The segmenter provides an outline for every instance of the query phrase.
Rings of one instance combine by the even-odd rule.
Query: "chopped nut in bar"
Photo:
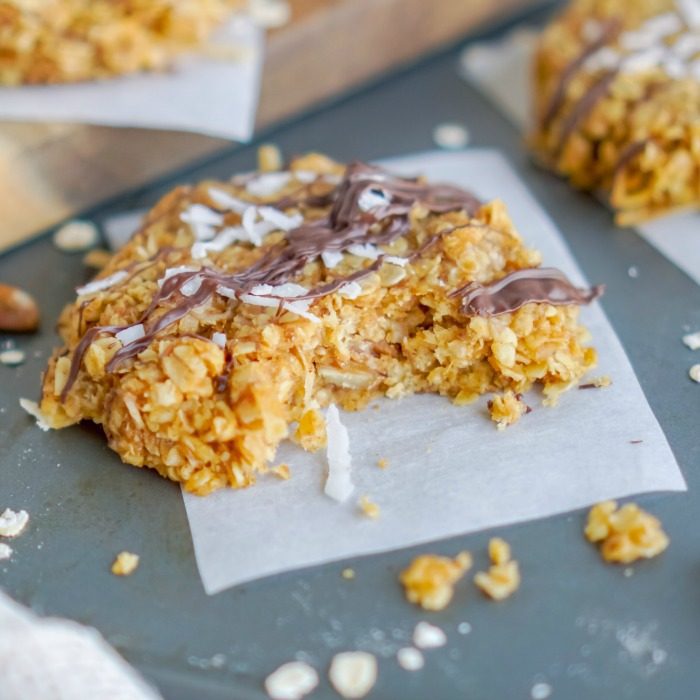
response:
[[[431,554],[420,556],[414,559],[410,566],[400,574],[399,578],[405,589],[406,598],[411,602],[420,605],[423,609],[436,611],[446,608],[453,596],[455,583],[462,578],[472,565],[471,555],[466,551],[458,554],[455,559]]]
[[[274,459],[279,444],[291,435],[308,451],[324,446],[327,429],[337,437],[328,448],[333,466],[349,467],[349,455],[338,449],[345,433],[333,404],[347,411],[361,410],[377,397],[397,398],[413,393],[434,392],[463,405],[486,393],[524,392],[537,384],[548,404],[576,384],[596,363],[596,354],[579,319],[579,307],[600,295],[602,288],[578,289],[558,270],[540,267],[540,253],[525,246],[500,201],[482,202],[466,191],[450,185],[397,177],[380,168],[357,162],[346,167],[316,153],[293,159],[287,170],[252,173],[221,182],[179,187],[159,201],[129,242],[63,312],[58,325],[63,344],[51,358],[44,380],[40,414],[51,427],[61,428],[87,420],[101,424],[110,445],[127,464],[152,468],[197,494],[252,485]],[[334,419],[328,428],[321,411]],[[340,496],[353,490],[347,482]]]
[[[633,503],[628,503],[619,508],[616,501],[606,501],[593,506],[589,513],[584,535],[590,542],[599,543],[601,555],[605,561],[624,564],[629,564],[641,558],[653,558],[668,548],[669,540],[663,529],[660,521]]]
[[[511,559],[510,546],[502,538],[492,538],[489,543],[489,556],[492,563],[487,572],[477,572],[474,578],[474,582],[486,595],[494,600],[502,600],[513,594],[519,587],[521,579],[518,562]]]

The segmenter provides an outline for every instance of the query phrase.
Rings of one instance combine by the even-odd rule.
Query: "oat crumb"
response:
[[[406,598],[411,602],[416,604],[427,610],[441,610],[447,607],[453,596],[455,583],[472,567],[472,559],[469,552],[464,551],[458,554],[454,560],[446,557],[430,554],[418,556],[411,563],[409,567],[400,574],[399,580],[404,586]]]
[[[83,264],[87,267],[100,270],[107,266],[113,256],[109,251],[102,249],[93,249],[86,253],[83,259]]]
[[[377,465],[380,469],[384,469],[388,468],[389,464],[389,460],[383,457],[378,459],[377,464]]]
[[[257,155],[258,163],[258,169],[262,172],[269,172],[280,171],[284,165],[284,159],[278,146],[274,144],[263,144],[258,149]]]
[[[652,558],[664,551],[670,542],[663,529],[660,521],[634,503],[628,503],[619,508],[616,501],[608,500],[591,507],[584,533],[587,539],[593,543],[600,543],[600,554],[606,562],[629,564],[641,558]]]
[[[271,473],[277,477],[282,480],[289,480],[291,477],[291,473],[289,465],[284,463],[270,469]]]
[[[594,378],[588,383],[579,385],[579,389],[604,388],[608,387],[612,385],[612,381],[610,377],[606,375],[602,375],[604,376]]]
[[[413,635],[413,641],[415,646],[420,649],[438,648],[444,646],[447,641],[446,633],[439,627],[424,621],[420,621],[415,627]]]
[[[381,511],[380,506],[370,500],[370,499],[367,495],[363,495],[359,500],[358,505],[359,509],[364,515],[371,519],[378,519],[380,515]]]
[[[688,348],[692,350],[696,350],[700,349],[700,331],[695,332],[687,334],[682,337],[682,341]]]
[[[283,664],[266,678],[264,685],[268,696],[273,700],[299,700],[313,691],[318,684],[318,673],[309,665],[300,661],[295,661]]]
[[[138,568],[139,562],[139,555],[131,553],[127,551],[122,551],[117,556],[111,568],[112,574],[119,576],[129,576]]]
[[[511,559],[510,547],[502,538],[492,538],[489,543],[489,555],[492,563],[487,572],[478,572],[474,578],[475,584],[488,596],[494,600],[502,600],[513,594],[519,587],[521,579],[517,561]]]
[[[349,580],[355,579],[356,573],[353,568],[346,568],[342,570],[341,575],[344,579]]]
[[[690,378],[695,382],[700,383],[700,364],[695,364],[690,368],[689,373]]]
[[[491,419],[495,422],[499,430],[503,430],[507,427],[517,422],[524,414],[528,413],[531,409],[522,399],[521,395],[509,390],[500,395],[495,395],[493,399],[488,402],[488,408]]]
[[[397,661],[402,668],[408,671],[413,671],[420,670],[424,665],[424,658],[422,653],[417,649],[413,647],[403,647],[397,653]]]

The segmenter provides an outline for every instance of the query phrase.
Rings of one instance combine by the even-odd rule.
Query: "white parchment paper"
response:
[[[515,126],[523,131],[527,129],[531,119],[531,66],[537,38],[538,30],[522,26],[499,39],[475,44],[464,51],[461,63],[464,76],[490,98],[494,103]],[[672,215],[640,225],[637,230],[646,240],[700,285],[700,212]]]
[[[195,54],[182,58],[170,73],[147,73],[108,80],[68,85],[0,88],[0,119],[24,121],[83,123],[123,127],[138,127],[190,131],[235,140],[248,141],[253,133],[258,100],[264,38],[262,31],[247,17],[241,15],[234,18],[216,34],[213,40],[214,45],[231,47],[235,56],[218,59]]]
[[[582,310],[583,319],[592,332],[601,358],[597,374],[610,374],[615,384],[607,389],[568,392],[555,410],[541,407],[535,395],[529,400],[535,410],[505,432],[498,432],[486,414],[485,403],[457,408],[444,398],[428,395],[376,402],[380,407],[340,416],[349,430],[356,493],[342,506],[322,494],[326,470],[324,452],[310,455],[288,442],[281,448],[277,458],[290,464],[293,478],[285,483],[271,476],[245,491],[222,491],[203,498],[183,493],[200,574],[209,595],[251,579],[316,564],[400,548],[489,527],[543,517],[581,507],[603,499],[656,490],[685,490],[684,479],[621,346],[598,304]],[[500,197],[507,202],[514,221],[528,243],[542,251],[545,264],[561,267],[576,283],[585,283],[558,232],[501,155],[490,150],[455,153],[433,153],[387,162],[387,166],[406,174],[426,173],[430,178],[466,186],[483,198]],[[356,500],[365,493],[382,508],[377,522],[359,514]],[[389,468],[382,470],[376,465],[380,456],[388,460]]]

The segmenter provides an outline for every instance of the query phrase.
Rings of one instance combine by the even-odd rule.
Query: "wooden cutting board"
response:
[[[260,129],[286,118],[454,40],[487,23],[527,6],[538,4],[536,0],[338,0],[292,0],[292,22],[268,35],[257,124]],[[36,124],[4,123],[0,125],[0,250],[5,249],[88,207],[216,151],[227,143],[222,140],[188,133],[64,124]]]

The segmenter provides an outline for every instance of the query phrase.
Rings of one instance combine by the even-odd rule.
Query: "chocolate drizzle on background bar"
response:
[[[380,168],[356,161],[348,166],[341,182],[323,201],[332,206],[329,213],[318,220],[305,222],[289,232],[284,240],[268,249],[256,262],[244,269],[231,273],[209,267],[175,274],[165,280],[138,321],[127,326],[95,326],[87,330],[75,348],[67,381],[61,395],[63,401],[77,378],[84,355],[91,343],[101,334],[114,334],[133,326],[143,323],[145,335],[118,350],[107,365],[107,371],[112,372],[123,362],[145,350],[160,332],[177,322],[194,309],[206,303],[223,288],[238,299],[260,285],[278,286],[294,280],[307,263],[327,252],[342,252],[354,245],[385,245],[410,231],[409,213],[417,202],[433,214],[462,210],[473,216],[482,203],[469,192],[447,184],[430,184],[414,179],[399,178]],[[494,307],[513,306],[518,295],[516,308],[532,301],[548,301],[552,303],[588,303],[585,294],[565,294],[565,277],[559,283],[561,301],[555,302],[541,292],[541,285],[521,284],[492,294]],[[366,267],[347,276],[335,278],[299,296],[286,296],[273,293],[255,295],[275,299],[280,303],[316,299],[335,292],[348,283],[360,280],[379,269],[385,256],[380,253],[379,257]],[[309,189],[301,188],[293,201],[289,196],[280,201],[286,206],[318,206],[322,202],[309,198]],[[407,259],[412,262],[442,236],[455,229],[449,229],[428,240]],[[199,288],[189,296],[181,293],[185,284],[196,277],[200,279]],[[537,279],[537,271],[527,270],[528,275]],[[371,206],[366,206],[365,197],[370,194]],[[464,313],[470,313],[468,304],[463,304]],[[162,307],[166,309],[161,315],[155,313]],[[461,289],[452,295],[462,295]]]
[[[449,297],[461,298],[461,311],[467,315],[486,316],[494,316],[515,311],[529,303],[546,303],[554,305],[588,304],[603,294],[605,286],[599,285],[590,289],[576,288],[561,271],[553,268],[527,268],[515,271],[494,282],[485,285],[474,282],[452,292]]]

